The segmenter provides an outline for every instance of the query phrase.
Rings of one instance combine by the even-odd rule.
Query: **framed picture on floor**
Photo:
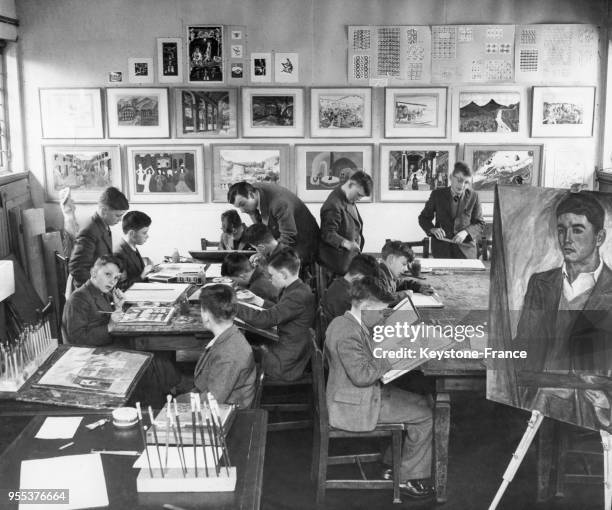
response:
[[[71,188],[71,195],[76,203],[96,203],[103,189],[112,186],[122,189],[121,162],[119,146],[109,145],[77,146],[71,145],[47,145],[42,148],[45,166],[45,186],[47,201],[59,201],[61,191],[65,188]]]
[[[295,160],[297,191],[298,197],[307,202],[324,202],[332,190],[345,182],[354,172],[361,170],[373,177],[372,171],[373,145],[369,144],[359,145],[344,144],[330,145],[295,145]],[[363,198],[360,202],[372,202],[373,190],[371,196]]]
[[[176,137],[181,138],[234,138],[238,137],[237,120],[237,89],[233,88],[220,89],[198,88],[174,88]]]
[[[243,87],[242,92],[242,136],[247,137],[304,137],[304,115],[303,88],[289,88],[273,87],[259,88]]]
[[[432,88],[385,88],[385,137],[389,138],[414,137],[420,138],[435,137],[446,137],[447,88],[442,87]]]
[[[193,25],[189,24],[185,27],[186,33],[187,71],[187,79],[188,83],[220,83],[224,82],[225,74],[224,49],[224,30],[222,25]]]
[[[79,138],[104,138],[101,96],[101,88],[41,88],[39,92],[42,132],[42,138],[72,139]]]
[[[594,111],[595,87],[542,87],[534,86],[533,91],[531,137],[592,137]]]
[[[261,144],[245,145],[237,144],[235,145],[212,145],[213,157],[212,186],[212,202],[227,203],[227,191],[231,185],[239,181],[256,182],[267,182],[274,183],[284,186],[288,186],[288,145],[269,145]]]
[[[204,202],[204,180],[203,149],[202,145],[159,145],[157,146],[130,146],[126,147],[128,193],[130,202],[139,203],[171,203]]]
[[[380,196],[382,201],[393,202],[423,202],[427,200],[432,190],[448,186],[450,173],[456,161],[457,149],[457,144],[381,144],[380,149]]]
[[[310,88],[311,104],[311,137],[370,137],[372,132],[372,119],[371,88]]]
[[[108,132],[109,138],[166,138],[170,137],[168,106],[168,88],[106,88],[107,100]]]
[[[157,38],[157,59],[158,83],[183,83],[183,55],[182,38],[172,38],[166,37],[164,38]]]

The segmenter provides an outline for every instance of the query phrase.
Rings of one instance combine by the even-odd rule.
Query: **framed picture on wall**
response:
[[[295,160],[297,191],[298,196],[303,200],[309,202],[325,202],[331,190],[345,182],[354,172],[361,170],[372,176],[373,145],[369,144],[360,145],[342,144],[335,145],[295,145]],[[360,202],[371,202],[373,193],[369,197],[363,198]]]
[[[534,86],[533,91],[531,137],[592,137],[593,129],[595,87],[542,87]]]
[[[372,119],[371,88],[311,88],[310,92],[311,102],[311,137],[370,137],[372,132]]]
[[[158,79],[159,83],[183,83],[183,55],[182,38],[167,38],[157,38],[157,63]]]
[[[110,185],[121,189],[122,178],[121,173],[121,162],[119,146],[103,145],[84,146],[64,145],[44,145],[43,150],[43,156],[45,167],[45,186],[47,201],[60,201],[60,191],[66,188],[71,188],[71,195],[76,203],[96,203],[102,191]]]
[[[441,187],[446,187],[449,183],[449,172],[455,164],[457,152],[457,144],[381,144],[380,149],[380,196],[382,201],[393,202],[423,202],[427,200],[432,190]]]
[[[107,102],[108,130],[108,138],[166,138],[170,137],[168,106],[168,88],[106,88]]]
[[[472,188],[477,191],[482,202],[493,202],[495,185],[529,186],[528,185],[536,186],[540,184],[542,145],[474,145],[466,144],[464,147],[463,160],[473,171]]]
[[[424,138],[429,137],[446,137],[447,88],[443,87],[432,88],[385,88],[385,137],[389,138],[408,137]]]
[[[204,202],[204,180],[203,149],[202,145],[160,145],[158,146],[130,146],[126,147],[128,193],[130,202],[139,203],[179,203]]]
[[[189,83],[223,83],[225,76],[224,49],[224,30],[222,25],[190,25],[186,25],[187,77]]]
[[[65,138],[69,139],[82,138],[104,138],[101,98],[101,88],[41,88],[39,92],[42,132],[42,138]]]
[[[220,89],[188,88],[175,88],[174,92],[175,98],[175,115],[176,137],[181,138],[236,138],[238,134],[237,123],[237,89],[233,88]]]
[[[303,88],[287,88],[275,87],[257,88],[243,87],[242,92],[242,136],[247,137],[304,137],[304,115]]]
[[[272,60],[272,54],[268,52],[269,53],[251,53],[250,58],[250,83],[270,83],[272,80],[273,67]]]
[[[152,84],[154,80],[153,58],[130,58],[128,61],[128,79],[130,83],[141,84]]]
[[[230,186],[237,182],[243,181],[252,182],[270,182],[284,186],[288,186],[288,145],[267,145],[261,144],[245,145],[238,144],[234,145],[212,145],[213,157],[212,186],[212,202],[227,203],[227,193]]]

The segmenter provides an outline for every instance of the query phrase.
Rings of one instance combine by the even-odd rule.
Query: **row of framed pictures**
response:
[[[527,108],[522,87],[481,87],[456,90],[454,100],[453,133],[457,135],[478,135],[516,138],[522,134]],[[106,88],[107,138],[170,138],[169,89],[154,88]],[[238,138],[238,88],[211,89],[175,88],[174,92],[175,134],[177,138]],[[430,87],[426,88],[386,88],[385,93],[385,138],[443,138],[447,136],[447,87]],[[304,89],[280,87],[242,87],[241,92],[242,137],[304,137]],[[595,87],[533,87],[531,137],[592,137],[594,110]],[[40,94],[43,138],[104,138],[101,88],[61,89],[42,88]],[[372,88],[310,88],[311,121],[310,137],[343,137],[358,138],[372,136]]]
[[[205,185],[212,187],[210,197],[213,202],[225,202],[228,189],[233,183],[244,180],[251,182],[273,182],[296,190],[299,197],[308,202],[323,202],[333,188],[342,183],[355,171],[362,170],[371,175],[377,184],[379,200],[393,202],[421,202],[427,200],[431,190],[449,185],[449,174],[457,158],[458,144],[380,144],[379,149],[380,171],[377,179],[374,170],[374,144],[295,145],[292,169],[289,158],[290,145],[254,144],[212,145],[212,168],[209,179],[205,178],[204,149],[202,145],[174,145],[125,146],[122,166],[120,146],[107,145],[79,146],[46,145],[42,148],[44,153],[47,199],[58,202],[61,189],[70,186],[75,202],[95,203],[101,191],[111,185],[125,190],[132,203],[174,203],[205,202]],[[475,145],[465,144],[462,158],[474,169],[473,189],[478,191],[483,202],[492,202],[495,184],[522,186],[540,184],[542,145]]]

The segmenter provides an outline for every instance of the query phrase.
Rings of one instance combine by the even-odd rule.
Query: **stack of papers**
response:
[[[135,283],[124,293],[125,303],[155,302],[156,303],[173,304],[185,293],[191,284],[171,283]]]
[[[150,280],[168,281],[170,279],[175,278],[182,273],[189,273],[200,274],[206,272],[206,264],[186,263],[164,263],[157,266],[159,270],[154,273],[151,273],[146,277]]]
[[[421,270],[424,272],[429,272],[433,270],[475,270],[484,271],[485,267],[482,261],[478,259],[452,259],[430,258],[419,258],[421,265]]]
[[[440,301],[433,295],[427,295],[419,293],[413,293],[411,296],[412,304],[417,308],[443,308],[444,304]]]

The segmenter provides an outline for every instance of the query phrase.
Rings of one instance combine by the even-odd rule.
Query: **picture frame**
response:
[[[260,52],[256,53],[251,53],[250,58],[250,83],[271,83],[272,81],[273,66],[272,59],[272,54],[268,52]]]
[[[150,84],[154,83],[154,79],[153,58],[128,58],[128,79],[129,83],[140,84]]]
[[[428,87],[424,88],[385,88],[385,138],[444,138],[447,134],[447,125],[446,121],[447,111],[447,87]]]
[[[457,155],[457,144],[380,144],[380,199],[384,202],[425,202],[434,188],[447,186]]]
[[[243,87],[241,100],[242,114],[242,137],[304,137],[304,111],[303,88],[270,87]]]
[[[71,196],[76,203],[97,203],[100,195],[109,185],[122,189],[122,178],[120,149],[118,145],[43,145],[43,158],[45,166],[45,188],[47,201],[59,202],[61,190],[67,187],[71,188]]]
[[[558,87],[534,86],[532,90],[532,108],[531,137],[590,137],[593,133],[593,127],[595,96],[595,86]]]
[[[211,83],[220,84],[225,81],[225,53],[224,26],[216,24],[188,24],[185,26],[186,36],[185,40],[187,68],[187,82],[200,84]]]
[[[39,88],[39,94],[41,118],[42,138],[67,139],[75,139],[79,138],[96,139],[104,138],[104,133],[101,95],[103,91],[99,88]]]
[[[312,138],[321,137],[330,138],[339,137],[370,137],[372,133],[372,89],[368,87],[358,87],[354,88],[310,88],[311,108],[311,130],[310,134]]]
[[[478,193],[481,202],[494,202],[495,184],[517,186],[537,186],[541,184],[542,178],[541,174],[543,149],[542,145],[470,144],[464,144],[463,161],[472,169],[473,175],[471,188]]]
[[[525,132],[527,106],[525,88],[521,86],[473,86],[454,89],[453,97],[452,133],[455,140],[470,142],[490,142],[521,138]]]
[[[128,197],[131,203],[195,203],[204,202],[205,193],[204,176],[203,145],[185,145],[173,144],[166,145],[127,146],[125,150]]]
[[[299,83],[299,52],[274,52],[274,77],[276,83]]]
[[[159,83],[183,83],[183,40],[179,37],[159,37],[157,40],[157,74]]]
[[[148,88],[132,87],[120,88],[106,88],[108,132],[108,138],[169,138],[170,134],[168,102],[168,89],[157,87]]]
[[[295,148],[295,174],[297,195],[306,202],[324,202],[332,190],[346,181],[355,171],[362,170],[373,178],[373,144],[319,144],[301,145],[297,144]],[[359,203],[373,202],[374,189],[369,197],[364,197]]]
[[[180,138],[236,138],[238,134],[237,116],[238,104],[237,88],[174,88],[175,137]]]
[[[248,182],[272,182],[287,187],[289,183],[289,150],[288,145],[278,144],[240,144],[224,145],[212,144],[213,166],[211,176],[212,202],[227,203],[227,192],[231,184],[244,180]]]

